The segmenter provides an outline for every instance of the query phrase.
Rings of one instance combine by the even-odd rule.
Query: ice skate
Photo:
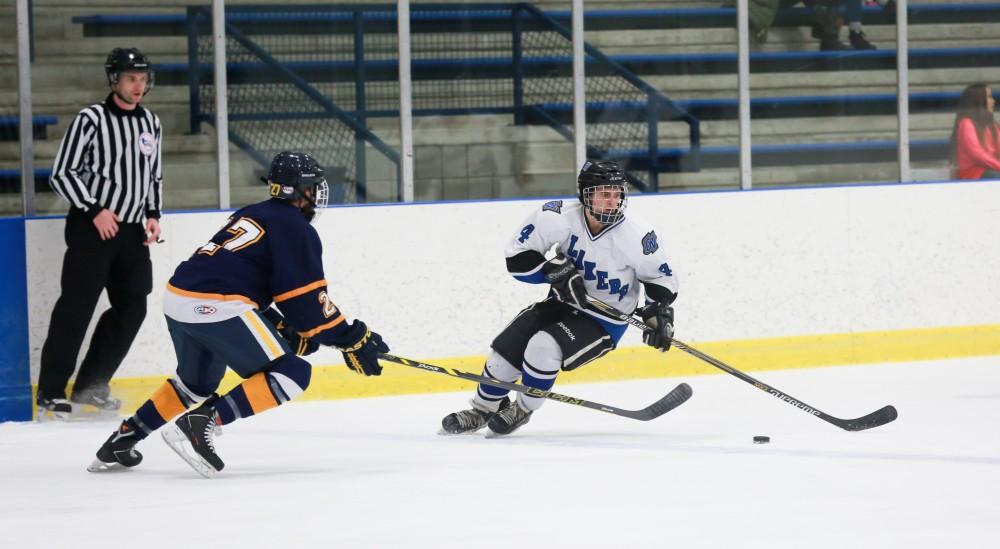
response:
[[[512,433],[520,427],[528,422],[533,412],[524,410],[519,403],[515,403],[502,410],[490,417],[487,423],[489,430],[486,436],[499,436],[508,435]]]
[[[90,472],[103,472],[124,470],[140,464],[143,458],[142,454],[133,448],[139,442],[133,428],[127,421],[123,421],[119,427],[107,440],[96,453],[96,459],[86,469]]]
[[[122,402],[110,395],[110,388],[106,387],[91,388],[78,392],[74,390],[70,397],[74,411],[74,419],[90,419],[118,417]]]
[[[218,397],[214,395],[196,408],[186,413],[176,420],[175,424],[168,426],[162,433],[163,440],[186,462],[201,475],[207,478],[211,478],[224,468],[224,463],[215,451],[214,442],[217,427],[214,403]]]
[[[67,421],[71,419],[73,412],[73,405],[69,400],[63,399],[49,399],[39,397],[36,402],[38,409],[37,417],[38,421]]]
[[[476,407],[475,401],[471,401],[473,408],[449,414],[442,419],[442,430],[438,433],[447,435],[469,433],[475,432],[484,427],[492,416],[496,413],[481,409]],[[510,404],[509,398],[505,397],[500,402],[499,411],[507,408]]]

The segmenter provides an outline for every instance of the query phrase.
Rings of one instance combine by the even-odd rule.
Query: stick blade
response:
[[[880,426],[891,422],[898,418],[898,413],[894,406],[888,405],[880,409],[865,416],[858,418],[844,421],[839,426],[848,431],[860,431]]]
[[[662,398],[656,402],[637,412],[635,418],[644,421],[649,421],[665,414],[676,408],[685,402],[692,396],[693,392],[692,388],[686,383],[681,383]]]

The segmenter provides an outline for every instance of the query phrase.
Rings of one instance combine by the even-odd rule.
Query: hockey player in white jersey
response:
[[[521,311],[492,342],[483,375],[510,383],[520,379],[524,385],[546,391],[551,389],[560,371],[570,371],[613,351],[628,325],[587,307],[587,294],[631,315],[637,308],[641,285],[644,291],[644,306],[637,312],[656,332],[644,332],[643,342],[664,352],[670,348],[673,332],[673,302],[677,295],[678,281],[653,229],[645,221],[626,215],[627,187],[622,169],[616,163],[587,161],[578,176],[578,204],[555,200],[538,207],[517,229],[505,251],[508,271],[521,282],[551,284],[548,298]],[[443,434],[471,433],[486,426],[495,435],[507,435],[528,422],[533,412],[541,406],[545,399],[521,394],[511,403],[506,390],[480,383],[471,402],[472,408],[449,414],[442,421]],[[555,256],[547,261],[544,254],[554,248]]]

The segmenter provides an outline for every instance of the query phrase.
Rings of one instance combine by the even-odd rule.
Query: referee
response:
[[[162,145],[161,125],[158,117],[139,103],[153,86],[153,72],[147,58],[136,48],[115,48],[106,59],[105,68],[111,92],[103,102],[82,109],[68,128],[57,153],[50,182],[54,190],[71,204],[65,227],[66,250],[61,275],[61,294],[55,305],[42,351],[37,396],[40,416],[66,420],[77,405],[90,405],[105,411],[116,411],[122,403],[110,395],[109,382],[127,353],[146,314],[146,299],[152,288],[152,269],[148,247],[159,240],[162,197],[161,153]],[[101,315],[78,373],[70,400],[66,400],[66,386],[74,371],[80,349],[101,292],[106,289],[111,307]]]

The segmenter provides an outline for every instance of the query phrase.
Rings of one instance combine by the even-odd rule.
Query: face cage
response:
[[[315,185],[314,190],[315,196],[313,202],[314,206],[317,210],[322,209],[327,207],[329,199],[329,186],[326,180],[323,180]]]
[[[607,225],[614,223],[622,219],[627,206],[628,196],[627,186],[623,185],[596,185],[598,186],[587,187],[582,190],[584,207],[590,212],[590,214],[601,223]],[[620,191],[620,198],[617,207],[608,212],[603,213],[596,211],[593,205],[594,194],[599,191]]]

